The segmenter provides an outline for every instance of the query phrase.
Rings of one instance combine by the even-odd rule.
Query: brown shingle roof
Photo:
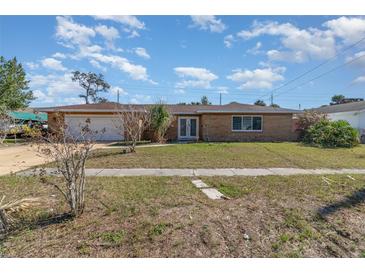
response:
[[[281,113],[297,113],[302,112],[297,110],[282,108],[275,108],[268,106],[261,106],[245,104],[235,103],[231,103],[224,105],[181,105],[171,104],[167,106],[173,114],[189,114],[212,113]],[[38,108],[37,111],[52,112],[109,112],[117,110],[127,110],[131,108],[136,109],[143,109],[152,106],[147,104],[133,104],[133,105],[108,102],[109,103],[87,104],[75,105],[61,106],[46,108]]]

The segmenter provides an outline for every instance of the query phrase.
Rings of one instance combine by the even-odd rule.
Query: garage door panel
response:
[[[120,132],[124,130],[120,130],[121,126],[117,126],[121,123],[118,119],[111,116],[107,117],[95,116],[79,116],[65,115],[65,122],[68,127],[68,131],[71,136],[78,138],[81,134],[82,129],[86,124],[86,120],[90,119],[89,127],[91,131],[96,132],[96,140],[103,141],[109,141],[124,140],[124,139]]]

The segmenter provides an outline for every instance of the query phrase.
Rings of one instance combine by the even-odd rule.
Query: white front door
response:
[[[198,125],[199,120],[198,117],[179,117],[178,124],[178,135],[179,139],[198,139],[199,133],[199,123]]]

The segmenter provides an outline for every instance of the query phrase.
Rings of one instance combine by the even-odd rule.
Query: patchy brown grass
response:
[[[122,154],[120,149],[104,149],[95,151],[87,163],[87,167],[92,168],[254,168],[275,167],[326,168],[361,168],[365,166],[365,146],[361,145],[357,147],[349,149],[345,148],[329,149],[306,146],[299,143],[197,143],[195,144],[180,144],[162,147],[153,147],[137,148],[137,153],[126,154]]]
[[[43,221],[54,214],[65,212],[66,208],[55,191],[39,184],[37,178],[10,177],[0,177],[0,192],[8,194],[9,198],[22,197],[26,192],[28,197],[42,197],[47,200],[52,199],[46,206],[22,217],[29,221],[26,226],[10,235],[0,243],[0,255],[10,257],[359,257],[364,255],[365,247],[365,209],[364,200],[365,176],[354,175],[355,180],[344,176],[328,176],[332,181],[325,183],[320,176],[291,176],[287,177],[273,176],[252,178],[244,177],[201,177],[204,182],[217,188],[233,199],[214,201],[208,199],[192,185],[189,178],[169,177],[89,177],[86,211],[80,218],[45,224]],[[249,235],[249,241],[244,238],[244,234]]]

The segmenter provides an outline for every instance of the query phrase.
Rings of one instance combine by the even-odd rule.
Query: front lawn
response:
[[[31,210],[21,216],[27,225],[0,242],[0,256],[21,257],[273,257],[360,257],[365,255],[365,231],[364,227],[365,209],[364,201],[365,175],[350,176],[325,176],[329,179],[323,180],[323,176],[296,176],[282,177],[278,176],[256,177],[202,177],[203,182],[215,187],[233,199],[229,200],[210,200],[199,190],[192,185],[189,178],[167,177],[89,177],[86,199],[86,209],[83,215],[78,219],[53,222],[49,218],[55,214],[65,212],[66,207],[55,190],[40,184],[36,177],[0,177],[0,193],[5,193],[9,199],[26,197],[42,197],[45,201],[39,208]]]
[[[363,145],[350,149],[345,148],[331,149],[318,148],[303,145],[300,143],[197,143],[195,144],[182,144],[160,147],[151,147],[137,148],[137,153],[122,154],[120,149],[103,149],[95,151],[87,163],[87,168],[254,168],[275,167],[326,168],[365,168],[365,146]]]

